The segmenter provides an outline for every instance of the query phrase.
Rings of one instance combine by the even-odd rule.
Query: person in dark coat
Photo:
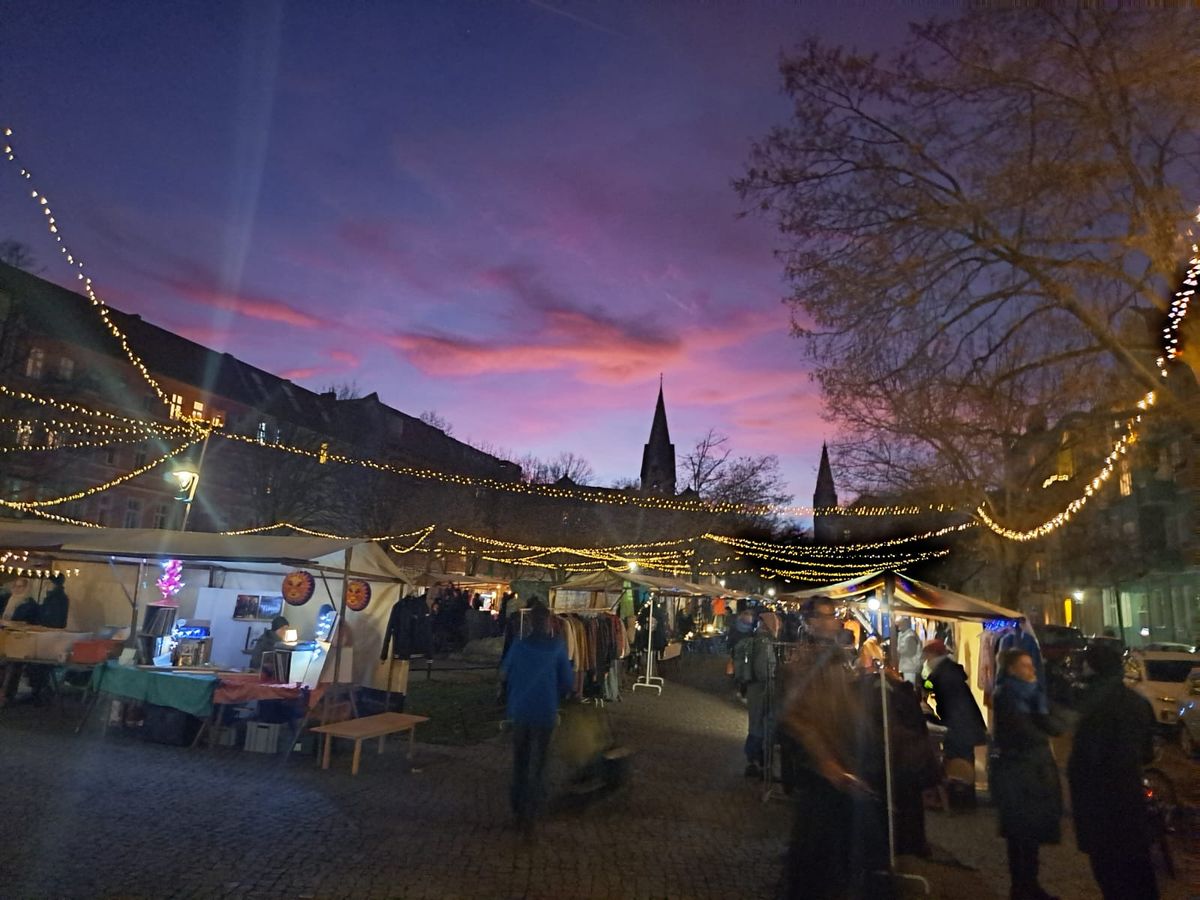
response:
[[[994,754],[989,778],[993,800],[998,812],[1000,834],[1007,840],[1012,900],[1052,900],[1038,882],[1039,848],[1041,844],[1056,844],[1061,840],[1062,792],[1058,771],[1048,739],[1062,729],[1050,718],[1044,692],[1040,686],[1032,657],[1022,650],[1013,648],[1000,654],[998,665],[1000,675],[993,698],[994,724]]]
[[[1149,701],[1124,685],[1122,658],[1115,648],[1095,644],[1085,651],[1084,674],[1091,682],[1080,703],[1080,714],[1067,771],[1078,848],[1089,855],[1094,875],[1105,900],[1153,900],[1159,896],[1150,851],[1151,836],[1148,828],[1142,786],[1142,768],[1153,759],[1154,714]]]
[[[926,642],[923,653],[929,667],[928,679],[935,699],[940,723],[948,729],[943,742],[943,759],[963,759],[974,765],[976,747],[986,743],[987,731],[981,712],[970,689],[966,671],[950,657],[945,643],[939,638]]]
[[[53,574],[51,581],[53,585],[42,600],[39,624],[48,628],[66,629],[70,602],[64,587],[65,577],[61,572]]]

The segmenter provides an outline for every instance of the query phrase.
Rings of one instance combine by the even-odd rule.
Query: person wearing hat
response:
[[[269,629],[262,634],[255,643],[250,662],[250,668],[257,670],[262,668],[264,652],[274,651],[280,645],[284,643],[284,636],[290,625],[289,620],[285,617],[280,615],[273,618]]]
[[[986,743],[987,731],[981,712],[970,689],[967,674],[962,666],[952,659],[944,641],[938,637],[925,643],[923,654],[928,674],[926,684],[933,694],[940,723],[947,729],[943,744],[943,757],[947,763],[955,759],[967,761],[974,769],[975,747]]]

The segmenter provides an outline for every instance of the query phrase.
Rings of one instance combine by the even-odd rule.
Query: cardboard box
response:
[[[37,632],[24,630],[10,630],[6,632],[4,646],[4,655],[9,658],[16,659],[37,659]]]

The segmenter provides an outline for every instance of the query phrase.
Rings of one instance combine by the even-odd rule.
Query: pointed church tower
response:
[[[665,496],[676,496],[676,464],[675,449],[670,440],[665,410],[661,376],[660,387],[649,440],[644,446],[640,478],[640,487],[643,492]]]
[[[838,501],[826,444],[823,443],[818,475],[812,504],[817,510],[836,508]],[[819,544],[837,543],[840,516],[814,514],[814,541]]]

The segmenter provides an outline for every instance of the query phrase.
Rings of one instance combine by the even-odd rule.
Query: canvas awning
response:
[[[893,606],[895,611],[934,619],[958,619],[984,621],[999,618],[1011,618],[1017,615],[1014,611],[983,600],[929,584],[899,573],[892,573],[894,578]],[[880,571],[849,580],[799,592],[789,592],[778,597],[786,601],[803,601],[815,596],[826,596],[840,603],[863,603],[868,595],[883,593],[887,572]]]

